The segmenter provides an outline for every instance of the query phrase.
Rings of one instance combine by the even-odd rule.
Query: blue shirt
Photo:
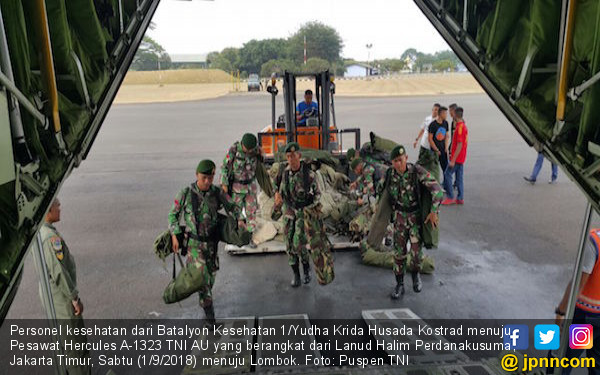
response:
[[[311,103],[307,105],[306,101],[301,101],[303,102],[298,103],[296,111],[301,115],[303,114],[306,109],[313,108],[315,109],[317,116],[318,114],[318,105],[315,101],[311,101]],[[306,123],[306,118],[302,118],[301,120],[297,122],[300,125],[305,125]]]

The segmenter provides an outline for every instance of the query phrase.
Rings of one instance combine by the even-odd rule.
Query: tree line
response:
[[[206,63],[209,68],[220,69],[230,73],[240,71],[242,78],[254,73],[266,78],[273,73],[280,74],[284,71],[307,72],[323,71],[328,69],[336,75],[342,76],[347,66],[358,63],[367,64],[353,59],[341,59],[341,52],[344,45],[339,33],[333,28],[314,20],[303,25],[288,38],[253,40],[246,42],[241,48],[229,47],[219,51],[209,52]],[[393,73],[410,70],[415,72],[426,71],[441,71],[456,70],[460,61],[451,50],[441,51],[431,54],[427,54],[410,47],[398,58],[377,59],[368,62],[369,66],[377,68],[380,74]],[[169,56],[160,44],[146,36],[136,54],[131,67],[132,70],[156,70],[160,63],[160,70],[173,68]],[[306,39],[307,61],[304,65],[304,47]]]
[[[281,73],[285,70],[290,70],[298,72],[308,72],[328,69],[338,73],[343,73],[344,64],[340,56],[343,45],[341,37],[335,29],[319,22],[314,21],[302,25],[299,30],[288,38],[253,40],[246,43],[240,48],[226,48],[219,52],[215,51],[208,54],[207,63],[209,67],[229,71],[239,71],[244,75],[255,73],[267,78],[272,73]],[[304,66],[304,41],[306,37],[307,60]]]

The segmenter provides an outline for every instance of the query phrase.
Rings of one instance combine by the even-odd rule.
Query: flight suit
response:
[[[72,256],[66,243],[60,234],[52,224],[44,223],[40,229],[44,257],[49,278],[51,293],[58,323],[75,328],[84,328],[84,323],[82,315],[75,316],[72,301],[78,299],[79,292],[77,288],[76,265],[73,256]],[[68,341],[80,343],[84,343],[88,341],[85,335],[67,336],[66,329],[62,329],[63,335],[60,342]],[[71,358],[89,358],[89,350],[67,350],[63,348],[64,354]],[[91,366],[67,366],[68,375],[77,374],[87,374],[91,373]]]

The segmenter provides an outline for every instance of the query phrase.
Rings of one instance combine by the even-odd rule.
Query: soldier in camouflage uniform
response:
[[[288,165],[278,176],[275,182],[275,210],[279,210],[283,207],[283,213],[285,220],[285,228],[286,248],[288,255],[288,261],[294,273],[294,278],[290,284],[294,287],[298,287],[301,283],[299,265],[299,261],[302,262],[304,273],[304,284],[310,283],[310,272],[309,255],[313,260],[319,284],[328,284],[334,279],[333,262],[328,241],[320,215],[320,193],[317,183],[315,173],[310,169],[310,165],[301,160],[300,146],[294,142],[290,142],[285,149]]]
[[[51,206],[44,223],[40,229],[43,251],[48,274],[54,308],[59,324],[68,326],[72,328],[84,328],[84,322],[82,316],[83,308],[77,287],[76,266],[75,262],[64,239],[53,225],[60,220],[60,202],[56,198]],[[70,358],[78,358],[80,364],[67,366],[68,374],[91,374],[91,367],[81,363],[89,363],[89,350],[76,350],[64,347],[65,354]],[[86,335],[73,336],[64,333],[68,331],[63,326],[63,335],[60,340],[80,344],[87,342]]]
[[[382,165],[377,165],[363,161],[360,157],[352,161],[351,168],[358,177],[351,185],[351,189],[356,191],[359,198],[359,204],[362,204],[362,196],[365,195],[375,197],[382,181],[384,174],[381,172],[384,172],[386,168]]]
[[[219,264],[217,251],[218,239],[218,211],[222,206],[229,212],[236,216],[240,213],[238,207],[232,202],[231,198],[220,189],[212,184],[214,179],[215,165],[211,160],[202,160],[198,165],[196,171],[196,181],[189,186],[182,189],[177,195],[168,216],[169,227],[172,237],[173,252],[178,253],[181,245],[176,236],[183,231],[187,242],[187,267],[195,267],[197,272],[202,272],[205,283],[198,290],[200,306],[204,309],[208,324],[215,324],[215,319],[212,296],[212,289]],[[181,218],[184,222],[179,224]]]
[[[256,216],[258,208],[257,194],[256,173],[258,161],[260,157],[260,148],[257,147],[257,139],[253,134],[247,133],[243,135],[241,142],[236,142],[229,150],[223,161],[221,172],[221,185],[224,192],[230,195],[241,212],[245,212],[245,226],[248,231],[252,233],[256,227]],[[256,247],[255,243],[251,241],[250,247]]]
[[[411,267],[414,292],[420,292],[422,287],[419,273],[423,256],[420,232],[421,220],[420,216],[419,183],[430,191],[432,198],[432,208],[424,222],[430,222],[436,228],[438,224],[438,210],[443,197],[443,193],[440,184],[422,166],[407,163],[408,158],[403,146],[397,146],[391,151],[392,167],[386,174],[386,179],[384,185],[389,194],[389,203],[393,207],[394,235],[395,260],[393,269],[396,276],[397,284],[391,296],[394,300],[404,293],[404,275],[406,267],[407,243],[410,242],[412,257]]]
[[[350,222],[350,232],[357,236],[353,239],[357,241],[363,236],[367,234],[368,224],[371,220],[375,209],[375,200],[370,200],[371,197],[375,199],[383,184],[383,178],[388,167],[381,163],[374,164],[365,161],[359,157],[353,160],[350,166],[353,171],[358,177],[350,186],[352,197],[357,199],[358,206],[362,206],[365,202],[364,196],[367,197],[366,202],[369,206],[365,211],[360,214]],[[389,224],[386,239],[386,246],[391,246],[392,232],[392,228]]]

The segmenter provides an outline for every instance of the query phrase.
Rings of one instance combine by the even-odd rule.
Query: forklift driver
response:
[[[313,93],[310,89],[305,91],[305,96],[304,94],[305,101],[301,102],[297,105],[296,112],[296,116],[297,126],[306,126],[306,122],[307,118],[318,117],[318,104],[312,100]]]

